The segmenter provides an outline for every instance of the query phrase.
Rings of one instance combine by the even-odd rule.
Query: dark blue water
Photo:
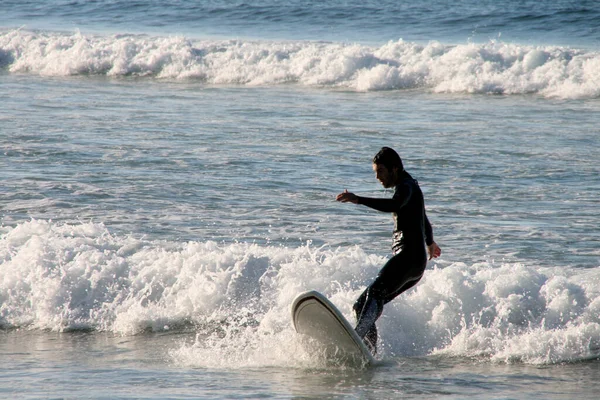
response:
[[[495,1],[372,1],[278,1],[274,0],[252,1],[160,1],[156,0],[142,1],[113,0],[83,1],[36,1],[7,0],[0,3],[0,27],[14,27],[24,25],[29,29],[90,30],[141,32],[157,32],[189,35],[195,37],[245,38],[342,41],[379,43],[400,38],[411,41],[437,40],[445,43],[484,42],[491,40],[500,40],[525,44],[543,44],[570,45],[597,48],[600,44],[600,4],[596,1],[568,1],[564,0],[522,1],[515,0]]]

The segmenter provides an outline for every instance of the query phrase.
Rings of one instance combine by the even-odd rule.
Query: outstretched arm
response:
[[[396,192],[393,198],[389,199],[385,198],[371,198],[359,196],[346,190],[343,192],[337,195],[336,200],[342,202],[350,202],[356,204],[364,205],[375,210],[383,212],[396,212],[406,204],[412,193],[412,189],[409,187],[404,187],[405,190],[400,192]]]

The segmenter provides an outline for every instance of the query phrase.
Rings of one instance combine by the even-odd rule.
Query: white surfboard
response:
[[[309,291],[298,296],[294,301],[292,307],[292,318],[294,326],[297,332],[308,336],[316,340],[325,350],[326,358],[346,364],[365,365],[374,364],[375,360],[363,342],[350,324],[337,308],[324,296],[316,291]]]

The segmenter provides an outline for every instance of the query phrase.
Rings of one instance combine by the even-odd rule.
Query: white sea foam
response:
[[[84,223],[73,225],[34,220],[5,229],[0,241],[0,327],[9,328],[63,330],[88,329],[128,335],[145,331],[192,330],[198,333],[196,343],[183,345],[173,355],[177,362],[200,366],[227,367],[288,364],[313,365],[315,361],[304,350],[290,323],[290,303],[299,292],[313,288],[325,293],[351,321],[352,303],[377,272],[384,259],[364,252],[358,247],[333,249],[305,246],[294,248],[248,244],[220,244],[213,242],[151,242],[129,237],[115,237],[102,224]],[[382,356],[436,354],[487,359],[502,362],[550,363],[580,360],[596,356],[600,351],[600,269],[553,269],[514,264],[497,266],[486,263],[471,265],[455,262],[442,267],[431,266],[417,287],[388,304],[379,322]]]
[[[600,96],[600,53],[559,47],[526,46],[495,41],[484,44],[443,45],[437,41],[424,45],[398,40],[376,47],[345,43],[189,40],[183,37],[157,37],[126,35],[104,36],[28,32],[21,29],[0,33],[0,64],[13,73],[28,73],[49,76],[93,75],[120,76],[145,76],[163,79],[193,80],[211,84],[272,85],[292,83],[310,86],[336,87],[358,91],[391,90],[418,88],[440,93],[517,94],[537,94],[548,97],[571,98],[596,98]]]

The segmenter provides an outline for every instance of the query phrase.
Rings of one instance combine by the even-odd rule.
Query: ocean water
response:
[[[318,1],[1,1],[0,8],[0,398],[169,398],[538,399],[596,398],[600,388],[600,90],[600,4],[595,1]],[[297,293],[314,288],[327,295],[351,321],[351,305],[390,255],[392,216],[334,200],[344,188],[366,196],[391,196],[374,178],[370,160],[382,145],[397,148],[408,171],[419,180],[442,257],[430,262],[421,283],[386,306],[378,325],[381,337],[377,366],[364,369],[332,365],[305,350],[304,339],[295,334],[290,320],[290,305]]]

